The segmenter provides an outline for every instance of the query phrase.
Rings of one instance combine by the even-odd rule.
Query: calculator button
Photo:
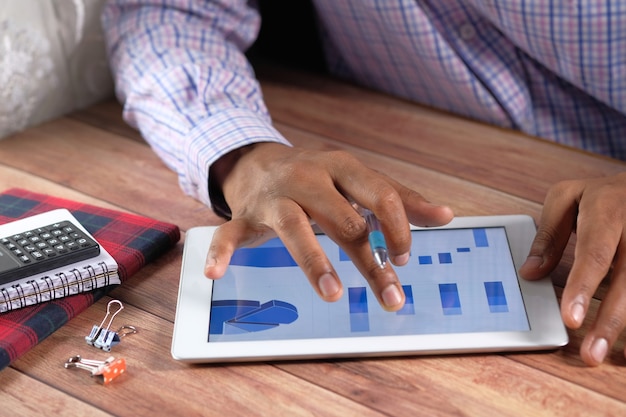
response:
[[[58,252],[60,253],[68,251],[64,244],[59,244],[55,246],[54,245],[54,249]]]

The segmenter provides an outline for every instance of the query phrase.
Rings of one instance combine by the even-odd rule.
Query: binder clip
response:
[[[111,325],[116,315],[120,313],[123,308],[123,304],[117,300],[113,300],[108,303],[106,315],[99,326],[94,325],[89,335],[84,338],[88,344],[103,350],[109,352],[113,346],[119,344],[121,340],[118,332],[110,330]],[[119,307],[115,312],[111,313],[111,306],[118,303]],[[119,329],[128,328],[132,328],[131,334],[137,331],[131,326],[123,326]],[[103,328],[104,324],[109,316],[110,316],[107,326]],[[124,335],[128,333],[127,331]]]
[[[94,377],[101,383],[105,385],[125,372],[126,368],[126,362],[124,358],[116,359],[112,356],[104,361],[100,361],[83,359],[79,355],[75,355],[67,360],[64,365],[66,369],[73,368],[77,368],[90,371],[92,377]]]

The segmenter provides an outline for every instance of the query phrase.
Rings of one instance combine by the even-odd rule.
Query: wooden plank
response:
[[[509,354],[509,358],[524,364],[544,371],[615,399],[626,403],[626,394],[622,388],[626,383],[626,374],[622,371],[626,365],[626,360],[624,353],[626,342],[623,337],[619,339],[608,354],[604,364],[598,367],[592,368],[585,365],[580,358],[579,351],[584,336],[587,332],[596,316],[600,303],[594,299],[590,305],[588,316],[579,330],[569,330],[570,341],[568,345],[548,355],[539,353]],[[558,289],[556,293],[560,296],[562,292]]]
[[[99,324],[104,316],[108,299],[103,299],[66,325],[16,362],[12,367],[27,375],[66,392],[71,392],[74,397],[97,408],[117,416],[162,415],[198,416],[210,415],[287,415],[300,416],[321,415],[344,416],[353,414],[371,416],[382,415],[344,397],[305,381],[268,364],[195,366],[175,361],[170,354],[173,324],[129,305],[115,318],[112,328],[126,323],[136,326],[139,333],[126,337],[108,353],[87,345],[84,339],[94,324]],[[102,360],[111,355],[126,358],[127,372],[103,388],[85,371],[77,369],[63,369],[63,362],[77,354],[89,359]]]
[[[147,145],[138,131],[126,123],[123,119],[123,109],[120,103],[113,98],[102,101],[102,102],[84,109],[79,110],[69,115],[73,119],[88,124],[101,130],[110,132],[136,141]]]
[[[15,135],[1,142],[0,163],[40,176],[50,181],[106,201],[111,204],[148,216],[177,224],[184,229],[203,224],[217,224],[222,221],[210,209],[191,197],[185,196],[179,187],[177,178],[145,144],[114,134],[109,133],[69,118],[61,118]]]
[[[95,417],[108,416],[110,415],[80,400],[74,398],[71,394],[55,389],[11,368],[7,368],[0,373],[0,385],[2,389],[0,396],[2,411],[2,415],[21,416],[76,416]],[[56,373],[61,371],[57,369]]]
[[[491,355],[445,356],[368,360],[340,361],[321,364],[313,363],[283,364],[281,368],[296,375],[394,416],[412,416],[418,409],[422,415],[435,416],[463,415],[532,416],[552,416],[623,415],[626,411],[626,404],[537,370],[521,364],[516,364],[503,357]]]

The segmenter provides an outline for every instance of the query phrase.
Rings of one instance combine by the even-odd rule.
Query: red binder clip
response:
[[[78,355],[70,358],[65,362],[65,368],[77,368],[87,370],[91,372],[91,376],[96,378],[101,383],[105,385],[125,372],[126,368],[126,362],[124,358],[116,359],[112,356],[104,361],[99,361],[83,359]]]

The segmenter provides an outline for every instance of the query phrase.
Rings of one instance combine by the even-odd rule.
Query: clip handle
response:
[[[116,359],[112,356],[103,361],[90,360],[81,358],[78,354],[76,356],[69,358],[65,363],[65,368],[76,368],[86,370],[90,372],[92,377],[95,377],[100,383],[107,384],[122,374],[126,371],[126,363],[125,359],[121,358]]]

